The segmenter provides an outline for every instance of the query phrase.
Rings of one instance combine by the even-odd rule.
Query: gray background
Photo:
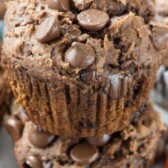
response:
[[[13,154],[12,147],[13,146],[11,140],[6,131],[3,127],[0,131],[0,168],[15,168],[19,167],[17,166],[15,161],[14,158]]]

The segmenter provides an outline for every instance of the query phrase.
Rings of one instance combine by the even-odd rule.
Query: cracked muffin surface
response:
[[[58,135],[69,136],[99,136],[105,134],[110,134],[120,130],[129,124],[130,119],[139,108],[144,105],[145,101],[154,82],[156,72],[160,62],[159,49],[155,44],[155,36],[160,29],[155,29],[156,25],[149,25],[144,22],[145,17],[152,15],[154,1],[116,1],[97,1],[89,0],[80,2],[75,0],[71,1],[66,0],[62,1],[26,0],[16,0],[8,3],[8,8],[5,20],[5,36],[4,40],[2,61],[7,72],[8,72],[12,87],[17,99],[26,109],[30,118],[34,122],[45,130]],[[143,10],[150,13],[143,18],[144,13]],[[113,9],[115,3],[117,8]],[[132,13],[136,11],[136,15]],[[139,4],[138,9],[136,4]]]

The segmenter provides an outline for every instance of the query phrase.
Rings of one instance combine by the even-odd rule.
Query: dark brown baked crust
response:
[[[127,125],[134,114],[144,103],[152,87],[157,69],[161,59],[159,51],[154,45],[153,39],[153,27],[145,24],[142,18],[131,13],[117,17],[113,17],[109,12],[110,21],[106,24],[105,20],[102,20],[104,27],[101,31],[89,31],[83,30],[86,26],[78,20],[84,28],[80,27],[76,20],[77,16],[80,12],[75,8],[75,4],[71,7],[71,11],[65,12],[60,12],[49,8],[45,1],[18,0],[9,3],[5,21],[6,22],[5,35],[3,50],[3,62],[5,67],[8,72],[13,90],[18,99],[17,101],[22,103],[26,109],[32,121],[39,125],[44,129],[58,135],[69,136],[92,136],[112,133],[120,130]],[[52,38],[51,33],[44,29],[45,36],[40,36],[39,32],[47,19],[51,19],[53,25],[57,25],[59,31],[59,26],[61,32],[57,32],[56,36],[61,36],[54,40],[47,43],[47,37]],[[82,53],[81,58],[72,60],[68,57],[70,52],[73,47],[80,51],[87,49],[92,57],[86,56],[93,61],[89,64]],[[58,25],[58,21],[52,19],[57,15],[61,26]],[[107,14],[103,13],[106,20]],[[82,68],[79,64],[82,61]],[[129,5],[133,5],[132,0]],[[81,42],[85,47],[81,47]],[[141,5],[138,9],[145,6]]]
[[[126,128],[120,132],[111,135],[111,139],[108,140],[105,145],[95,147],[98,149],[99,153],[98,152],[99,157],[95,160],[90,163],[89,168],[111,168],[112,165],[115,168],[124,168],[128,166],[132,168],[146,168],[150,167],[152,163],[156,153],[157,144],[159,140],[160,136],[160,132],[163,128],[163,124],[161,123],[159,115],[154,111],[150,105],[148,105],[145,110],[142,114],[139,119],[133,122]],[[20,168],[34,167],[38,168],[39,165],[43,165],[40,167],[47,168],[51,167],[56,168],[85,168],[89,166],[84,164],[82,165],[78,164],[72,159],[70,154],[77,144],[87,143],[87,141],[91,143],[88,139],[80,138],[70,138],[70,139],[55,137],[55,141],[50,141],[47,146],[40,148],[35,145],[44,144],[46,138],[39,139],[39,135],[43,134],[43,138],[45,133],[35,135],[31,129],[35,127],[31,121],[25,120],[17,114],[15,114],[16,120],[23,122],[25,126],[22,134],[20,139],[15,143],[14,150],[15,156],[17,161]],[[30,140],[30,135],[33,135],[38,143],[32,144]]]

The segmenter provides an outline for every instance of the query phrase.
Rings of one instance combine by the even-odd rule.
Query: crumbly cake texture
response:
[[[160,136],[160,132],[163,128],[163,124],[161,123],[159,115],[154,111],[150,105],[145,106],[143,113],[127,127],[123,130],[114,134],[110,135],[104,135],[98,138],[90,137],[92,138],[68,138],[70,139],[63,138],[47,133],[43,131],[26,118],[23,110],[15,110],[14,115],[9,118],[6,122],[6,127],[11,134],[12,132],[12,137],[15,141],[14,146],[14,153],[17,161],[20,168],[51,168],[88,168],[86,167],[95,168],[111,168],[112,165],[115,168],[123,168],[127,167],[136,168],[146,168],[150,167],[152,163],[156,153],[157,144],[159,140]]]
[[[157,152],[157,158],[160,158],[167,157],[168,149],[168,127],[167,125],[165,131],[161,134],[161,138],[160,138]]]
[[[118,131],[128,125],[130,120],[134,114],[144,103],[153,85],[155,77],[161,58],[158,46],[155,45],[155,40],[159,35],[160,27],[154,24],[146,25],[141,17],[128,12],[135,11],[140,15],[154,10],[147,5],[152,6],[153,1],[123,1],[79,1],[73,0],[70,4],[68,0],[61,1],[27,0],[17,0],[8,2],[8,10],[5,19],[5,35],[3,49],[3,56],[2,61],[9,75],[12,87],[17,99],[26,109],[31,120],[44,129],[57,135],[66,136],[78,136],[83,137],[108,134]],[[112,8],[114,3],[117,8]],[[126,10],[121,10],[120,5]]]

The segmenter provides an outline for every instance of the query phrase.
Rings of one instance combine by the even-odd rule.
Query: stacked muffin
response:
[[[168,78],[168,56],[167,52],[168,50],[165,50],[163,54],[164,54],[164,57],[162,61],[162,65],[158,72],[157,79],[156,83],[155,84],[154,89],[152,93],[152,98],[153,98],[155,103],[156,103],[161,107],[163,108],[165,112],[164,117],[163,117],[167,125],[168,123],[168,112],[166,115],[166,113],[168,109]],[[168,25],[168,1],[164,0],[157,0],[156,3],[157,14],[155,18],[155,19],[160,21]],[[168,127],[165,132],[163,134],[162,139],[160,143],[159,152],[162,155],[160,156],[167,154],[168,156]],[[164,36],[167,38],[168,37],[168,33]],[[166,46],[168,43],[165,43]]]
[[[15,143],[14,151],[19,167],[29,168],[47,168],[51,167],[58,168],[84,168],[88,167],[103,168],[109,168],[112,166],[118,168],[133,167],[149,167],[153,161],[160,133],[163,127],[158,115],[152,108],[148,100],[149,93],[154,83],[157,70],[161,62],[165,47],[161,47],[165,40],[160,38],[163,34],[168,32],[167,26],[149,22],[155,14],[154,9],[155,5],[153,0],[133,1],[120,0],[116,1],[106,0],[46,0],[16,0],[8,3],[8,8],[5,20],[5,33],[2,62],[9,77],[12,89],[17,99],[16,102],[24,107],[19,107],[13,108],[13,116],[6,121],[6,126]]]
[[[168,101],[168,90],[167,77],[168,59],[167,50],[165,50],[163,54],[164,54],[164,58],[162,62],[162,66],[159,71],[158,74],[157,82],[156,82],[153,94],[155,95],[156,94],[158,95],[157,98],[154,99],[155,101],[156,102],[166,109],[168,108],[167,99]],[[156,20],[158,20],[165,23],[166,24],[168,24],[168,11],[167,13],[168,7],[168,2],[165,0],[157,0],[156,2],[157,11]],[[168,37],[168,34],[166,34],[166,37]],[[167,45],[167,43],[164,44]]]

